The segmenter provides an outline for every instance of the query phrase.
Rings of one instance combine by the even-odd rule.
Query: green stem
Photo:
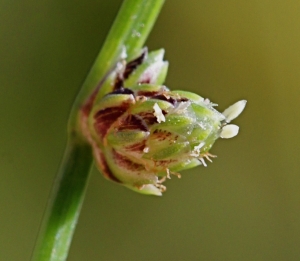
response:
[[[44,218],[44,222],[42,225],[40,232],[40,237],[36,246],[36,251],[32,260],[46,261],[51,260],[56,261],[66,260],[69,248],[80,211],[84,196],[90,168],[92,161],[92,152],[90,146],[84,142],[74,139],[68,141],[67,147],[62,162],[61,167],[55,180]]]
[[[125,48],[129,59],[138,55],[151,29],[165,0],[125,0],[121,8],[106,40],[73,105],[68,126],[69,137],[67,147],[59,170],[51,192],[49,200],[33,255],[32,261],[62,261],[66,260],[73,235],[80,212],[85,193],[87,183],[89,176],[89,171],[93,160],[91,147],[83,137],[80,130],[80,110],[82,106],[107,72],[113,68],[120,58],[123,49]]]
[[[89,96],[99,82],[116,64],[120,59],[121,54],[125,47],[128,61],[139,54],[156,20],[165,0],[125,0],[122,5],[109,33],[104,44],[93,65],[74,103],[69,124],[72,126],[76,126],[76,122],[78,122],[78,109],[81,105],[83,101],[87,100]]]

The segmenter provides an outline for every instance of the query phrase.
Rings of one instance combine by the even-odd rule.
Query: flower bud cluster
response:
[[[165,79],[169,63],[163,61],[164,50],[160,50],[149,54],[144,50],[140,57],[128,63],[122,62],[105,80],[102,87],[107,94],[100,91],[94,97],[88,113],[84,133],[92,145],[97,166],[106,177],[127,187],[144,194],[162,195],[166,188],[162,183],[173,175],[180,177],[179,171],[202,165],[206,166],[205,160],[211,161],[212,156],[209,151],[214,143],[218,138],[230,138],[238,134],[238,125],[227,124],[239,115],[243,110],[246,104],[244,100],[237,102],[221,113],[214,109],[214,104],[196,94],[184,91],[170,91],[163,83]]]

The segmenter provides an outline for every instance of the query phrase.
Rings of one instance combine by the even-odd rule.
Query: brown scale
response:
[[[121,120],[119,127],[117,127],[118,132],[119,131],[126,130],[132,130],[148,131],[147,125],[146,125],[142,119],[135,115],[129,114],[126,118]]]
[[[150,138],[155,139],[159,141],[162,141],[167,139],[171,139],[169,138],[173,135],[172,133],[165,130],[161,130],[157,129],[153,132],[153,136]]]
[[[145,167],[143,165],[133,162],[127,158],[127,157],[116,152],[116,150],[113,150],[113,157],[116,162],[116,165],[121,166],[119,167],[124,168],[130,171],[138,172],[139,171],[145,171]]]
[[[111,126],[127,111],[131,104],[132,104],[130,99],[126,101],[125,101],[121,104],[119,106],[111,107],[106,108],[95,113],[94,118],[95,121],[94,126],[97,132],[98,133],[104,137]]]
[[[146,140],[143,140],[143,141],[136,143],[132,145],[127,146],[124,148],[128,151],[135,152],[143,153],[143,151],[146,146]]]
[[[97,132],[98,133],[103,137],[105,136],[107,132],[110,127],[115,121],[118,118],[124,113],[124,109],[121,107],[111,107],[99,111],[96,113],[94,117],[95,121],[94,126]]]
[[[142,96],[149,97],[153,98],[152,97],[159,94],[161,92],[157,91],[147,91],[139,90],[138,92],[137,90],[137,95]]]
[[[154,116],[153,112],[142,112],[138,114],[144,121],[147,125],[149,127],[154,124],[157,123],[158,123],[157,118],[158,117]]]
[[[167,169],[167,168],[170,164],[178,161],[179,160],[170,159],[168,160],[164,160],[154,161],[155,166],[158,167],[162,167],[163,169]]]
[[[121,183],[121,181],[114,176],[107,163],[103,154],[101,152],[100,155],[100,162],[99,162],[101,166],[101,170],[102,170],[104,176],[109,179],[118,183]]]
[[[144,62],[147,57],[148,53],[148,50],[146,46],[142,51],[141,55],[135,59],[127,63],[126,66],[125,70],[123,75],[124,79],[127,79],[134,70],[140,65]]]
[[[156,95],[150,98],[152,99],[156,99],[166,101],[172,104],[173,105],[175,105],[177,102],[177,100],[172,97],[169,97],[162,94],[158,95]]]
[[[114,88],[113,90],[115,91],[123,87],[124,87],[124,80],[125,80],[135,71],[137,67],[143,63],[146,58],[148,53],[148,49],[146,48],[145,47],[142,51],[141,55],[135,59],[131,61],[126,64],[126,63],[125,59],[123,62],[123,67],[125,67],[122,71],[118,73],[116,79],[115,78]]]

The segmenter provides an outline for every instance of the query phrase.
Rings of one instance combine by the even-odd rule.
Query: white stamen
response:
[[[240,115],[244,109],[246,105],[247,101],[246,100],[242,100],[235,103],[226,109],[222,114],[225,116],[226,120],[228,123]]]
[[[195,146],[194,147],[194,148],[191,154],[189,155],[196,157],[198,157],[200,153],[200,149],[206,144],[203,142],[202,141],[199,145]]]
[[[237,135],[239,131],[239,127],[238,126],[233,124],[229,124],[229,125],[224,126],[222,129],[220,136],[222,138],[227,138],[225,139],[231,138]]]
[[[182,102],[178,103],[178,104],[175,108],[170,111],[171,113],[175,113],[180,114],[184,113],[189,106],[190,106],[191,102],[189,101],[185,102]]]
[[[208,161],[212,162],[212,161],[209,157],[208,155],[204,155],[204,156]]]
[[[207,97],[205,100],[204,98],[204,102],[203,100],[204,104],[205,104],[209,107],[213,107],[218,106],[218,104],[212,103]]]
[[[206,164],[204,159],[203,158],[199,158],[199,159],[206,168],[207,166],[207,164]]]
[[[154,113],[154,115],[157,119],[158,123],[165,122],[165,116],[163,114],[161,109],[157,103],[155,103],[153,107],[154,111],[153,115]]]
[[[167,175],[166,177],[169,179],[171,179],[170,172],[170,171],[167,167],[166,171]]]

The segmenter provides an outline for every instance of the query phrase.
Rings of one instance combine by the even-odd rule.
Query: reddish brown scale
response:
[[[100,154],[100,161],[102,173],[107,179],[114,181],[118,183],[121,183],[121,181],[114,176],[107,163],[103,154],[101,152]]]
[[[178,102],[184,102],[189,101],[189,99],[182,97],[175,100]]]
[[[115,80],[115,82],[113,86],[114,86],[114,90],[113,88],[114,91],[119,89],[123,88],[124,84],[124,82],[123,75],[118,75]]]
[[[124,110],[122,108],[118,107],[110,107],[112,108],[107,108],[103,110],[101,110],[96,113],[94,117],[95,121],[94,126],[97,132],[98,133],[103,137],[105,136],[107,132],[110,127],[115,121],[118,118],[124,113]]]
[[[138,114],[144,121],[147,125],[149,127],[154,124],[157,123],[158,123],[157,118],[152,112],[142,112]]]
[[[126,80],[130,75],[134,71],[135,71],[138,66],[143,63],[147,56],[148,52],[147,48],[144,48],[142,54],[134,60],[126,64],[126,62],[127,61],[123,60],[123,66],[125,66],[125,70],[117,74],[114,85],[114,90],[117,90],[123,88],[124,84],[124,80]]]
[[[161,94],[157,95],[154,96],[150,98],[153,99],[154,99],[166,101],[172,104],[173,105],[175,105],[177,102],[177,100],[172,97],[166,97],[165,95]]]
[[[157,141],[162,141],[166,139],[170,139],[172,135],[172,133],[165,130],[161,130],[157,129],[153,132],[153,134],[151,138],[154,139],[159,140]]]
[[[159,94],[161,92],[155,91],[147,91],[139,90],[138,92],[137,90],[137,95],[140,96],[151,97]]]
[[[136,172],[139,171],[145,171],[145,167],[143,165],[136,163],[133,162],[125,156],[120,154],[115,151],[117,150],[113,150],[113,157],[117,165],[122,168],[127,169],[127,170]]]
[[[120,105],[115,107],[111,107],[98,111],[94,116],[95,121],[94,126],[96,131],[103,137],[105,136],[108,130],[115,121],[122,115],[127,111],[131,103],[129,99],[128,101],[124,102]]]
[[[171,163],[178,162],[178,160],[173,160],[169,159],[171,160],[166,160],[154,161],[156,167],[163,167],[167,168]]]
[[[120,122],[120,126],[117,128],[119,131],[126,130],[135,130],[148,131],[147,125],[146,124],[142,119],[135,115],[128,115],[125,119]]]
[[[111,92],[105,95],[107,96],[115,94],[130,94],[134,95],[134,92],[131,90],[130,89],[121,87],[121,88],[118,89],[113,91],[114,92]]]
[[[141,55],[135,59],[127,63],[125,70],[123,74],[124,79],[127,79],[132,72],[140,65],[142,64],[147,57],[148,53],[148,49],[146,48],[144,48]]]
[[[142,153],[144,149],[146,146],[146,140],[144,140],[138,143],[136,143],[132,145],[127,146],[124,148],[128,151],[134,152],[138,152]]]

